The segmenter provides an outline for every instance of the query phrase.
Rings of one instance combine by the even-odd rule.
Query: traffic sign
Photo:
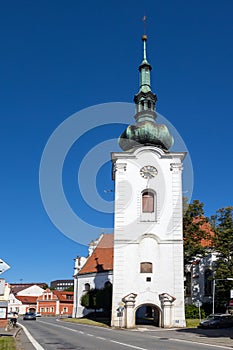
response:
[[[9,268],[10,270],[10,267],[6,262],[1,259],[0,260],[0,274],[1,274],[8,270]]]

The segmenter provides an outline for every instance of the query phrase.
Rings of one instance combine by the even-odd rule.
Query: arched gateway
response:
[[[135,311],[135,325],[151,325],[157,327],[161,326],[161,311],[159,307],[155,305],[151,304],[144,304],[139,306],[138,306]]]

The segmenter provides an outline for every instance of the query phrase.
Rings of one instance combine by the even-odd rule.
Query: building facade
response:
[[[61,291],[55,291],[57,290],[51,291],[50,289],[46,289],[43,293],[42,295],[37,298],[37,312],[41,313],[41,315],[52,316],[70,316],[72,315],[73,305],[73,292]]]
[[[79,257],[78,256],[75,260],[74,287],[74,304],[72,317],[76,318],[82,317],[95,310],[85,308],[81,303],[82,296],[90,290],[95,288],[100,289],[104,288],[107,284],[112,283],[113,265],[113,234],[101,234],[99,238],[96,241],[92,241],[89,246],[89,254],[87,258]]]
[[[155,108],[157,97],[151,90],[150,77],[151,67],[147,60],[146,53],[146,45],[147,37],[143,35],[143,60],[139,68],[140,74],[140,88],[134,99],[136,107],[135,124],[128,126],[119,139],[119,144],[124,152],[112,153],[113,173],[115,184],[114,253],[113,282],[112,326],[119,326],[119,317],[121,317],[121,326],[128,328],[135,327],[137,315],[149,309],[157,327],[185,327],[184,300],[183,261],[182,200],[182,162],[185,156],[183,152],[178,153],[169,151],[173,143],[173,139],[166,126],[157,124]]]
[[[60,291],[69,289],[74,287],[74,283],[73,279],[66,279],[62,280],[57,280],[51,281],[50,286],[50,288],[56,290],[60,290]]]

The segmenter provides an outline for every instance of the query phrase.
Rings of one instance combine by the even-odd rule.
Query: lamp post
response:
[[[212,302],[213,301],[212,307],[212,311],[213,315],[215,311],[215,297],[216,285],[216,281],[222,280],[233,281],[233,278],[217,279],[214,278],[213,281],[213,298]]]

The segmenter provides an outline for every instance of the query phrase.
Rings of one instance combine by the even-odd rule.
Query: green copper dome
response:
[[[157,99],[156,95],[151,91],[150,78],[150,72],[152,68],[148,62],[146,56],[146,46],[147,36],[143,35],[142,39],[144,48],[143,61],[139,67],[140,75],[140,88],[138,94],[135,95],[134,100],[136,107],[136,113],[135,118],[137,123],[133,125],[129,125],[119,138],[119,145],[124,152],[134,147],[141,145],[153,145],[161,148],[167,150],[173,145],[174,141],[166,125],[160,124],[156,124],[156,116],[155,107]]]
[[[155,122],[147,121],[143,121],[133,125],[129,125],[119,138],[119,144],[121,148],[125,151],[137,146],[142,145],[153,145],[163,149],[168,150],[173,144],[173,138],[170,134],[168,129],[166,125],[160,124],[156,124]]]

